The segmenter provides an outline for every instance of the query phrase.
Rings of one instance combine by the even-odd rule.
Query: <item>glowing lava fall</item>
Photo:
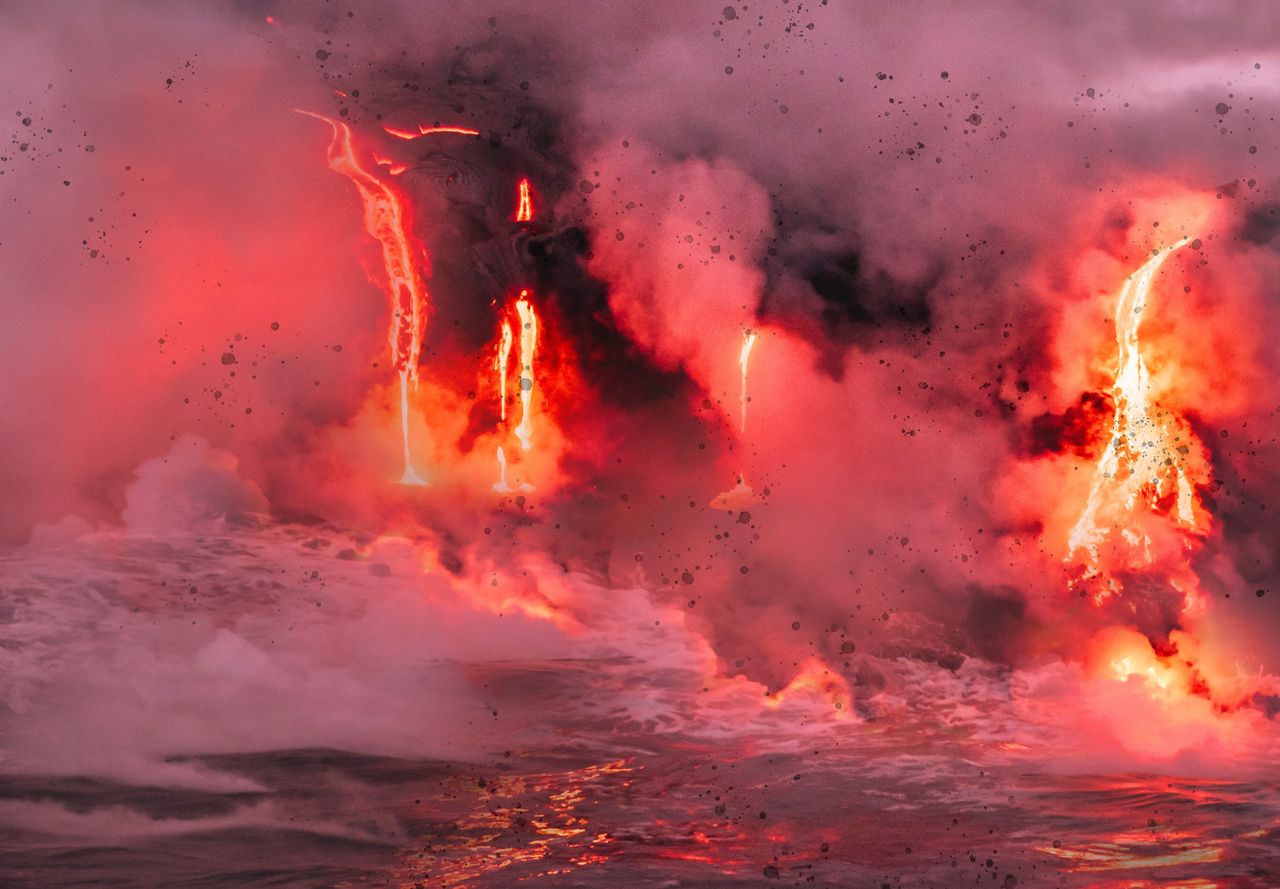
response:
[[[364,168],[357,158],[350,127],[344,123],[310,112],[300,112],[328,123],[334,132],[327,154],[330,169],[349,178],[356,187],[362,200],[364,225],[367,233],[380,244],[385,275],[384,288],[389,300],[391,319],[388,338],[391,366],[399,377],[401,425],[404,465],[400,484],[424,486],[425,481],[413,466],[409,430],[409,390],[417,388],[422,345],[430,296],[425,283],[429,260],[424,248],[413,241],[406,202],[391,186]]]
[[[1156,253],[1124,282],[1116,300],[1115,315],[1117,361],[1113,387],[1114,416],[1107,444],[1096,466],[1087,501],[1069,536],[1067,561],[1082,568],[1071,584],[1092,584],[1094,601],[1099,602],[1122,591],[1121,574],[1146,569],[1156,561],[1151,530],[1143,520],[1143,514],[1166,516],[1188,535],[1181,545],[1190,550],[1197,535],[1206,534],[1210,521],[1196,491],[1211,482],[1203,447],[1185,419],[1169,407],[1155,402],[1140,335],[1142,319],[1149,307],[1156,276],[1168,258],[1192,240],[1187,237]],[[1187,611],[1199,608],[1198,593],[1191,572],[1179,570],[1167,580],[1183,595]]]
[[[519,331],[519,345],[517,385],[520,399],[520,419],[513,431],[522,451],[529,452],[533,443],[533,428],[535,373],[535,359],[538,342],[538,317],[527,289],[521,291],[513,305],[516,327]],[[499,323],[499,341],[496,348],[493,366],[497,379],[500,407],[500,418],[504,425],[507,418],[507,387],[510,358],[515,342],[511,319],[505,311]],[[504,493],[512,490],[507,478],[508,463],[505,445],[499,444],[496,449],[500,480],[494,485],[495,492]],[[526,482],[520,482],[519,489],[529,491],[533,487]]]
[[[523,450],[528,451],[532,446],[533,426],[534,364],[538,341],[538,317],[529,299],[527,291],[522,291],[520,297],[515,304],[519,325],[519,392],[521,404],[521,420],[514,430]]]
[[[758,338],[758,333],[750,328],[743,331],[742,343],[738,353],[739,379],[739,433],[744,447],[746,430],[749,399],[748,390],[748,373],[750,356]],[[712,508],[729,511],[740,509],[755,500],[755,493],[747,483],[745,468],[740,467],[734,487],[716,496],[710,504]]]

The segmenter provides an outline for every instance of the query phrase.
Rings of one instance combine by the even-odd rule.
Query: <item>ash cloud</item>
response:
[[[1273,8],[1257,2],[1215,10],[1154,4],[849,8],[815,4],[660,4],[493,3],[462,12],[437,4],[368,3],[348,10],[306,2],[216,6],[134,4],[119,18],[92,4],[73,14],[31,5],[6,13],[15,140],[31,140],[4,163],[18,206],[0,230],[14,315],[0,407],[10,438],[3,470],[9,538],[72,511],[103,522],[118,514],[131,470],[191,430],[230,450],[279,515],[319,514],[357,523],[423,521],[456,538],[460,571],[483,559],[485,507],[408,507],[364,484],[379,473],[346,466],[384,458],[359,432],[383,329],[384,303],[353,258],[364,248],[350,185],[322,168],[322,137],[293,107],[336,115],[367,135],[388,122],[465,119],[483,132],[465,146],[401,146],[435,272],[427,360],[475,435],[485,425],[473,362],[493,331],[493,300],[525,278],[548,292],[551,324],[573,342],[582,383],[562,421],[574,443],[562,464],[570,482],[545,523],[509,518],[509,536],[621,582],[638,571],[669,601],[684,604],[725,665],[780,684],[805,656],[843,647],[915,651],[964,624],[972,653],[1014,661],[1070,648],[1089,621],[1063,605],[1044,502],[1074,492],[1104,410],[1107,295],[1180,220],[1177,195],[1200,194],[1214,209],[1194,233],[1205,245],[1176,272],[1191,290],[1150,327],[1192,370],[1187,392],[1226,486],[1221,534],[1208,547],[1228,616],[1270,624],[1259,600],[1226,591],[1269,584],[1268,537],[1247,511],[1277,488],[1266,380],[1279,356],[1257,331],[1274,328],[1276,258],[1269,233],[1275,155]],[[532,176],[547,216],[531,237],[513,234],[505,218],[515,172]],[[758,328],[747,435],[737,436],[737,347],[744,327]],[[705,505],[743,470],[762,500],[742,514],[721,514]],[[972,584],[1011,591],[995,605],[975,605]],[[1061,611],[1074,615],[1047,634],[1029,629]],[[30,310],[34,293],[49,294],[49,311]],[[995,644],[1002,626],[1020,642]]]

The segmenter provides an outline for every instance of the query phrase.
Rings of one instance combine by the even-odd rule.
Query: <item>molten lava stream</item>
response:
[[[1093,599],[1099,603],[1122,590],[1119,573],[1148,570],[1156,563],[1151,527],[1142,520],[1143,515],[1170,516],[1176,529],[1198,535],[1206,534],[1210,520],[1195,491],[1210,481],[1202,445],[1183,416],[1154,402],[1150,372],[1145,361],[1140,336],[1141,321],[1158,271],[1171,254],[1189,242],[1185,237],[1167,249],[1158,252],[1126,280],[1117,299],[1116,312],[1117,367],[1111,392],[1114,404],[1112,430],[1104,452],[1097,464],[1086,504],[1069,535],[1066,562],[1081,566],[1082,572],[1071,584],[1096,581]],[[1194,542],[1185,538],[1175,575],[1164,579],[1184,596],[1184,611],[1199,608],[1199,594],[1186,552]]]
[[[528,290],[521,290],[521,298],[515,303],[520,325],[520,396],[522,411],[520,422],[514,431],[524,451],[529,451],[532,446],[532,435],[534,380],[534,365],[538,335],[538,317],[528,298]]]
[[[508,365],[513,342],[513,335],[509,322],[504,319],[501,324],[500,340],[495,357],[494,368],[497,373],[499,388],[500,410],[500,419],[505,422],[507,414],[506,382]]]
[[[417,474],[412,465],[411,456],[409,428],[409,407],[408,403],[409,373],[407,368],[401,368],[399,372],[400,386],[400,413],[403,449],[404,470],[399,480],[400,484],[415,486],[426,486],[426,481]]]
[[[387,126],[383,128],[386,133],[400,139],[411,140],[427,135],[450,134],[472,136],[478,136],[480,131],[470,128],[455,126],[433,126],[419,125],[418,131],[407,131]]]
[[[425,284],[426,250],[412,239],[406,202],[391,186],[363,167],[356,156],[351,128],[346,124],[312,112],[299,111],[329,124],[334,134],[326,154],[330,169],[347,177],[356,187],[362,201],[364,229],[380,246],[391,319],[388,336],[391,365],[399,377],[401,424],[404,466],[399,482],[408,485],[426,485],[425,481],[413,466],[409,428],[409,389],[416,390],[426,316],[430,297]],[[408,136],[387,130],[405,139],[438,132],[476,134],[470,129],[445,127],[441,128],[420,128],[422,132]]]
[[[758,336],[755,331],[749,329],[744,332],[743,343],[740,352],[739,361],[741,374],[740,391],[740,432],[745,435],[747,419],[748,392],[747,388],[748,378],[749,357]]]
[[[528,290],[522,290],[515,304],[515,309],[519,326],[519,386],[521,406],[520,422],[513,431],[523,451],[528,452],[532,444],[534,366],[538,337],[538,317],[528,297]],[[505,424],[507,417],[507,377],[511,352],[515,340],[510,321],[504,317],[500,323],[498,344],[493,365],[498,381],[501,421]],[[499,477],[493,488],[497,493],[507,493],[516,489],[527,491],[534,490],[531,485],[523,482],[514,487],[508,483],[508,463],[505,448],[500,443],[496,449]]]
[[[748,394],[748,372],[750,355],[759,335],[752,328],[743,331],[743,341],[739,353],[740,381],[740,435],[745,440],[747,420]],[[735,487],[716,496],[710,504],[713,509],[734,510],[753,501],[756,496],[745,480],[745,470],[740,470]]]
[[[533,220],[533,211],[531,197],[529,180],[526,178],[519,181],[518,188],[518,199],[515,217],[515,222],[528,222]]]

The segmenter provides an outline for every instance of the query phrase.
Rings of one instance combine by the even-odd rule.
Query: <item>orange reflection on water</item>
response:
[[[1104,883],[1091,883],[1088,889],[1230,889],[1218,881],[1202,878],[1190,878],[1183,880],[1176,880],[1172,882],[1165,880],[1156,881],[1124,879],[1120,881],[1111,881]]]
[[[1223,841],[1207,840],[1186,832],[1152,834],[1140,832],[1128,832],[1115,835],[1108,842],[1096,842],[1077,849],[1062,847],[1040,847],[1039,851],[1073,863],[1069,870],[1079,872],[1099,872],[1167,867],[1180,865],[1213,863],[1223,860]]]
[[[464,809],[442,830],[437,827],[424,849],[405,849],[393,885],[412,887],[423,885],[462,887],[515,865],[545,862],[549,867],[522,871],[511,879],[563,876],[578,868],[607,862],[615,842],[607,832],[589,830],[589,820],[581,811],[587,796],[584,789],[603,780],[627,775],[634,770],[624,759],[565,772],[499,777],[479,782],[456,778],[448,796],[459,801]],[[618,784],[624,791],[631,783],[626,778]]]

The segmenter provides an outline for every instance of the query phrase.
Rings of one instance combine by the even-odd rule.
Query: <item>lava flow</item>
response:
[[[330,169],[349,178],[361,194],[365,231],[380,244],[391,317],[388,340],[392,367],[399,378],[401,426],[404,467],[400,484],[421,486],[427,483],[413,466],[409,430],[409,388],[417,389],[422,344],[430,298],[425,282],[429,261],[425,248],[413,242],[408,205],[389,185],[364,168],[357,159],[351,128],[346,124],[312,112],[301,112],[330,124],[333,134],[327,156]],[[387,128],[388,132],[403,138],[413,138],[432,133],[457,133],[475,135],[476,131],[458,127],[422,127],[417,134],[407,135]]]
[[[740,405],[740,434],[745,437],[747,420],[748,394],[748,371],[750,354],[759,336],[752,328],[743,331],[743,342],[739,353],[740,385],[739,401]],[[754,499],[754,493],[745,480],[745,469],[740,469],[735,487],[716,496],[710,505],[715,509],[734,510]]]
[[[499,471],[498,481],[493,486],[493,490],[498,493],[509,493],[515,490],[526,492],[533,491],[534,487],[526,482],[521,482],[513,486],[508,481],[508,470],[506,454],[503,445],[497,445],[496,454]]]
[[[522,451],[527,452],[532,448],[534,364],[538,340],[538,317],[529,299],[529,290],[522,290],[514,305],[519,332],[519,394],[521,405],[520,420],[513,431]],[[499,341],[495,351],[493,366],[497,378],[500,407],[500,419],[505,423],[507,416],[507,380],[511,354],[515,341],[511,320],[503,316],[499,326]],[[496,449],[499,474],[498,482],[493,486],[495,491],[505,493],[515,489],[507,482],[508,462],[505,447],[500,443]],[[516,486],[521,490],[532,490],[532,486],[524,482]]]
[[[495,355],[494,368],[497,374],[499,387],[500,419],[505,422],[507,414],[507,405],[506,388],[507,372],[511,350],[513,345],[513,336],[510,323],[504,318],[500,328],[500,341]]]
[[[538,317],[528,298],[528,290],[521,290],[521,297],[515,304],[520,326],[520,396],[522,412],[520,422],[514,431],[524,451],[528,451],[532,446],[532,429],[534,374],[534,364],[538,335]]]
[[[411,140],[427,135],[440,134],[449,134],[473,136],[479,135],[478,130],[457,126],[432,126],[420,125],[416,131],[408,131],[388,126],[383,128],[386,133],[400,139]]]
[[[740,432],[745,434],[746,430],[748,398],[748,391],[747,387],[748,379],[749,356],[757,339],[757,335],[755,331],[749,329],[744,332],[743,342],[740,353],[739,360],[741,374],[740,395]]]
[[[515,217],[515,222],[528,222],[533,220],[533,213],[529,180],[525,178],[520,180],[518,187],[518,198],[517,209]]]
[[[1071,585],[1088,584],[1097,603],[1123,591],[1121,574],[1150,568],[1156,561],[1159,547],[1143,514],[1170,516],[1176,527],[1198,536],[1208,531],[1209,517],[1198,498],[1197,489],[1211,481],[1203,447],[1184,417],[1153,399],[1151,375],[1143,355],[1140,328],[1157,273],[1171,254],[1191,241],[1187,237],[1158,252],[1126,280],[1118,296],[1115,313],[1118,359],[1112,394],[1114,413],[1110,437],[1096,467],[1086,506],[1069,534],[1067,561],[1082,569]],[[1175,570],[1167,581],[1182,594],[1186,612],[1199,607],[1199,589],[1190,570]],[[1192,539],[1182,536],[1181,549],[1192,547]]]

